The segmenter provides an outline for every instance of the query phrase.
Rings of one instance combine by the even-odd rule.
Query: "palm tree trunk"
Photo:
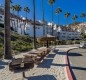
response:
[[[27,11],[26,14],[26,21],[24,25],[24,34],[26,34],[25,31],[25,26],[27,22]]]
[[[44,19],[44,0],[42,0],[42,10],[43,22],[43,36],[45,36],[45,30]]]
[[[53,3],[52,5],[52,36],[53,34]]]
[[[12,58],[11,49],[11,44],[10,31],[10,0],[5,0],[5,28],[4,41],[4,54],[5,52],[4,57],[6,59],[11,59]]]
[[[59,25],[59,13],[58,15],[58,27]]]
[[[25,21],[24,28],[24,36],[26,34],[25,29],[26,25],[25,27],[26,23]]]
[[[68,24],[68,19],[66,17],[66,24]]]
[[[34,36],[33,44],[33,48],[36,49],[36,32],[35,19],[35,0],[33,0],[33,17],[34,21],[33,30],[33,38]]]
[[[16,32],[18,32],[18,23],[19,11],[17,11],[17,17],[18,15],[17,19],[17,23]]]
[[[27,11],[26,13],[26,21],[27,19]]]

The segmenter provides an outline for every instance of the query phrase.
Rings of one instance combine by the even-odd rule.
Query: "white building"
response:
[[[31,37],[33,37],[33,21],[32,20],[28,20],[26,23],[26,19],[23,17],[19,17],[15,15],[11,14],[10,23],[10,27],[12,27],[14,31],[15,31],[19,34],[23,35],[26,34],[30,36]],[[36,37],[42,37],[43,35],[43,25],[42,21],[36,21]],[[0,24],[4,24],[4,12],[1,8],[2,11],[0,13]],[[49,32],[50,29],[49,29],[47,24],[45,24],[45,36],[47,33],[47,27]],[[17,25],[17,23],[18,23],[18,24]]]
[[[58,29],[56,24],[53,24],[49,22],[45,25],[45,35],[50,34],[52,33],[52,24],[53,26],[53,30],[54,28],[53,32],[54,32],[54,36],[55,36],[60,40],[70,40],[81,39],[80,34],[82,34],[78,31],[73,31],[67,30],[65,29],[66,27],[58,27]],[[14,31],[18,32],[17,33],[22,35],[27,34],[31,37],[33,37],[33,21],[32,20],[28,20],[26,23],[26,19],[23,17],[19,17],[15,15],[11,14],[10,26],[14,29]],[[43,25],[42,21],[36,21],[36,37],[42,37],[43,35]],[[3,11],[1,12],[0,10],[0,23],[4,24],[4,18]],[[64,28],[64,30],[62,29]]]
[[[56,31],[57,33],[54,35],[60,40],[77,40],[81,39],[81,33],[79,32],[74,31],[70,31],[62,30],[62,27],[58,27]]]

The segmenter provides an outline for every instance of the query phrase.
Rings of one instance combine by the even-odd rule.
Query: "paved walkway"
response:
[[[71,65],[72,72],[74,79],[75,80],[86,80],[86,49],[73,49],[75,50],[71,50],[69,53],[69,58]]]
[[[46,56],[48,57],[45,57],[42,63],[38,65],[35,65],[35,67],[33,69],[26,71],[26,79],[23,80],[67,80],[66,70],[66,66],[65,61],[66,63],[65,59],[66,55],[66,51],[72,48],[75,48],[72,46],[73,47],[69,46],[64,46],[66,45],[62,46],[57,46],[53,48],[49,54],[49,55]],[[8,62],[4,60],[0,60],[0,80],[22,80],[22,73],[16,73],[10,72],[7,64],[5,63]]]

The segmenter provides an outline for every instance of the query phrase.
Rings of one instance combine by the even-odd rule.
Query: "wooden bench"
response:
[[[40,57],[43,55],[44,55],[44,51],[40,50],[35,50],[37,51],[32,51],[29,53],[27,54],[34,54]]]
[[[34,62],[32,58],[16,58],[18,59],[14,59],[10,62],[9,66],[9,70],[14,71],[18,71],[23,70],[32,69],[34,66]]]
[[[38,48],[38,49],[34,51],[30,51],[28,54],[22,55],[25,57],[31,58],[35,61],[34,62],[38,64],[39,63],[40,63],[49,52],[49,49],[44,47],[40,48]]]
[[[41,47],[43,48],[38,48],[39,51],[43,51],[46,55],[47,54],[50,52],[50,49],[45,47]]]

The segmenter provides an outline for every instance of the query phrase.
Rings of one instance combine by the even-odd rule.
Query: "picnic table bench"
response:
[[[18,59],[14,59],[10,62],[9,66],[9,70],[14,71],[25,70],[30,69],[34,67],[34,62],[32,58],[16,58]]]
[[[31,58],[33,59],[36,64],[37,62],[37,64],[41,62],[48,53],[49,51],[49,49],[47,48],[41,47],[43,48],[38,48],[37,50],[29,52],[28,54],[23,55],[24,57]]]

